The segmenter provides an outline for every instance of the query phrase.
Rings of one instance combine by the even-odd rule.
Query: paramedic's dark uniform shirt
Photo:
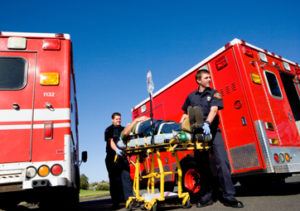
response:
[[[187,114],[187,110],[189,106],[198,106],[202,108],[203,116],[204,116],[204,120],[206,119],[209,113],[212,106],[217,106],[219,110],[223,109],[223,102],[220,96],[219,98],[218,98],[213,95],[219,95],[216,90],[215,90],[211,88],[207,88],[202,92],[201,93],[197,90],[188,95],[182,107],[182,111],[183,110],[185,114]],[[216,129],[218,125],[218,116],[216,116],[212,124],[211,125],[212,129]]]
[[[107,156],[113,156],[115,155],[115,151],[111,148],[110,143],[110,139],[113,138],[114,144],[115,142],[116,146],[119,139],[121,133],[124,128],[123,126],[116,126],[112,125],[107,128],[106,127],[105,134],[106,148]]]

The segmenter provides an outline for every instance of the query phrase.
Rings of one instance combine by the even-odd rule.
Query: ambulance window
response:
[[[268,88],[272,96],[278,98],[282,98],[282,94],[280,89],[278,81],[274,73],[266,71],[265,70],[265,74],[268,84]]]
[[[15,90],[23,88],[25,84],[25,75],[26,69],[25,71],[26,62],[24,59],[20,58],[16,58],[10,57],[12,58],[6,57],[0,57],[0,90]]]

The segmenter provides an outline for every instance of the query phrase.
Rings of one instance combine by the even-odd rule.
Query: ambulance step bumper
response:
[[[284,166],[284,164],[272,166],[274,167],[274,172],[277,173],[288,173],[286,172],[292,173],[296,173],[300,172],[300,163],[295,163],[297,164],[285,164]]]

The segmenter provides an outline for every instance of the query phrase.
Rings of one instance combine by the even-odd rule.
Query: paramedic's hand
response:
[[[150,119],[150,118],[146,116],[142,116],[137,118],[133,121],[137,122],[146,121],[146,120]]]
[[[205,135],[211,134],[210,133],[210,126],[208,122],[204,122],[203,126],[202,127],[203,130]]]
[[[117,148],[116,150],[116,154],[119,156],[122,156],[123,155],[123,151],[121,149]]]

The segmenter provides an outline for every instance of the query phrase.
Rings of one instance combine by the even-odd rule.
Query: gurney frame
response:
[[[157,210],[157,206],[158,202],[164,202],[168,197],[177,198],[182,200],[181,204],[183,208],[189,208],[191,205],[190,200],[190,196],[188,192],[183,192],[182,176],[182,170],[178,156],[177,152],[185,150],[198,150],[202,151],[210,149],[209,143],[201,141],[181,141],[176,138],[170,140],[166,143],[155,145],[142,146],[138,146],[130,148],[126,148],[127,155],[135,155],[136,157],[135,162],[131,161],[131,162],[135,167],[135,171],[133,183],[133,189],[135,196],[130,197],[126,202],[126,206],[127,210],[132,210],[134,203],[142,204],[143,208],[147,210]],[[165,177],[173,174],[177,174],[177,182],[178,192],[173,194],[172,196],[165,196]],[[161,152],[169,152],[175,157],[177,170],[173,171],[165,171],[163,167],[161,156]],[[145,155],[145,153],[150,160],[151,165],[150,170],[146,175],[141,175],[140,171],[141,163],[141,156]],[[147,193],[142,196],[140,190],[140,181],[147,178]],[[155,179],[159,179],[159,192],[155,194]],[[158,171],[155,170],[154,165],[155,159],[158,164]]]

